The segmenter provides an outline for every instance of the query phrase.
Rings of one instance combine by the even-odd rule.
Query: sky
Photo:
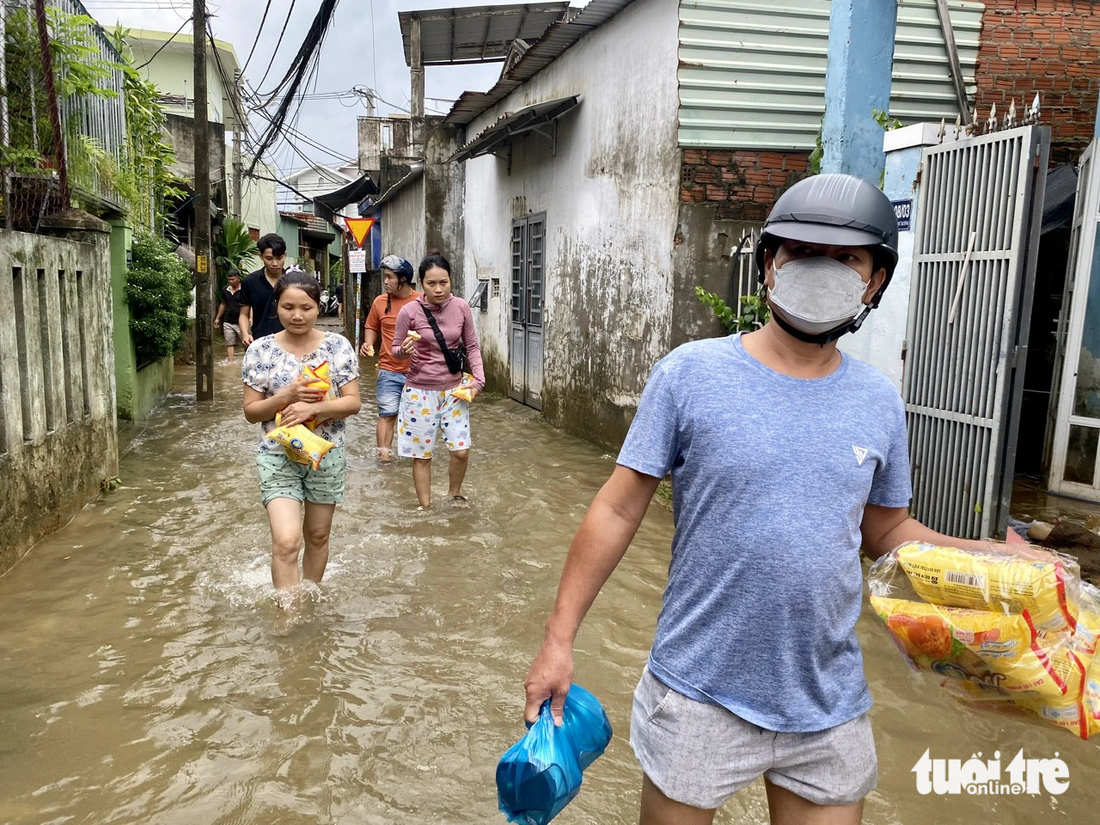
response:
[[[493,0],[341,0],[323,45],[316,81],[309,86],[309,93],[347,92],[355,85],[376,90],[376,114],[383,116],[409,108],[410,74],[404,60],[398,13],[405,10],[499,4]],[[368,115],[364,100],[350,96],[338,99],[306,98],[293,128],[330,150],[326,151],[294,139],[300,155],[284,142],[268,157],[284,174],[307,165],[302,154],[312,162],[337,163],[357,157],[356,117]],[[298,49],[319,5],[318,0],[272,0],[254,55],[244,73],[249,84],[266,92],[282,77]],[[183,33],[191,33],[192,0],[82,0],[89,13],[107,30],[117,22],[127,27],[174,32],[183,24]],[[486,91],[497,81],[501,62],[466,66],[430,66],[425,68],[425,105],[429,113],[445,113],[464,90]],[[214,37],[233,44],[239,63],[243,66],[255,40],[267,0],[206,0]],[[259,135],[264,121],[255,116],[253,134]],[[280,45],[278,37],[292,7],[290,20]],[[266,80],[260,85],[274,50],[275,58]]]

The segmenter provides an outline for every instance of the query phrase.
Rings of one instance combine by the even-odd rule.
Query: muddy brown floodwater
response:
[[[122,487],[85,508],[68,526],[41,542],[0,584],[0,823],[356,823],[504,823],[496,805],[494,774],[498,756],[522,734],[522,678],[539,641],[570,537],[613,464],[598,448],[547,426],[537,413],[506,399],[480,400],[473,411],[474,440],[467,486],[473,508],[416,514],[409,464],[380,471],[373,459],[373,371],[363,377],[364,408],[349,431],[349,495],[335,517],[331,568],[289,635],[281,635],[269,583],[267,526],[257,495],[253,458],[255,428],[244,423],[235,373],[221,367],[214,403],[195,405],[192,369],[180,368],[175,393],[141,426],[123,434]],[[859,626],[875,707],[872,713],[881,765],[879,787],[867,801],[865,823],[1094,823],[1100,821],[1100,748],[1059,730],[968,710],[940,693],[929,677],[912,674],[867,610]],[[602,699],[616,732],[609,750],[586,773],[581,794],[558,818],[560,825],[633,823],[637,817],[640,777],[628,741],[630,700],[655,628],[672,533],[671,514],[654,502],[628,554],[599,597],[577,640],[576,679]],[[1071,776],[1066,793],[1014,797],[920,796],[911,769],[927,748],[932,756],[965,760],[975,754],[1065,759]],[[718,814],[718,823],[765,823],[764,789],[757,783]],[[443,466],[434,476],[436,496],[445,493]]]

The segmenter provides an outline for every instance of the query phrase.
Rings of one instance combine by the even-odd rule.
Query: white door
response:
[[[1055,419],[1055,432],[1047,486],[1053,491],[1100,501],[1100,472],[1097,461],[1098,443],[1100,436],[1100,277],[1097,242],[1100,231],[1100,165],[1096,164],[1096,144],[1095,140],[1081,157],[1063,306],[1070,309],[1059,323],[1059,353],[1062,366]]]

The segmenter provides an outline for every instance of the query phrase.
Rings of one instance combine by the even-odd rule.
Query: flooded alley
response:
[[[0,824],[78,823],[338,823],[342,825],[500,823],[493,776],[499,755],[522,734],[523,678],[538,645],[570,538],[592,497],[613,468],[611,455],[548,426],[536,412],[506,399],[485,397],[475,402],[467,511],[436,504],[430,513],[417,513],[409,462],[381,470],[374,461],[374,370],[363,376],[363,412],[348,425],[348,496],[336,512],[330,565],[322,587],[306,598],[300,622],[285,633],[270,595],[268,527],[258,497],[254,458],[256,430],[241,417],[239,372],[219,367],[216,403],[195,405],[192,369],[179,368],[174,392],[146,423],[122,435],[121,488],[104,496],[35,548],[0,583]],[[880,763],[880,783],[866,805],[865,823],[1083,823],[1096,821],[1100,748],[1061,731],[967,710],[938,692],[931,677],[914,675],[866,610],[861,625]],[[577,640],[575,679],[601,698],[616,732],[607,753],[586,772],[580,796],[555,820],[563,825],[618,825],[637,821],[640,776],[628,742],[630,701],[654,631],[672,535],[672,515],[655,500],[629,552],[597,601]],[[1071,784],[1065,794],[1006,797],[920,796],[911,769],[929,747],[933,757],[965,760],[975,754],[1065,759]],[[763,785],[758,783],[719,813],[719,823],[767,822]],[[433,481],[437,500],[445,490],[444,462],[437,461]]]

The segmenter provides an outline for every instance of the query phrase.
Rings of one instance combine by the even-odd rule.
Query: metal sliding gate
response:
[[[907,356],[903,382],[914,492],[911,510],[917,519],[937,531],[966,538],[981,538],[1004,531],[1008,517],[1049,142],[1048,128],[1030,125],[925,149],[922,164],[907,333]]]

